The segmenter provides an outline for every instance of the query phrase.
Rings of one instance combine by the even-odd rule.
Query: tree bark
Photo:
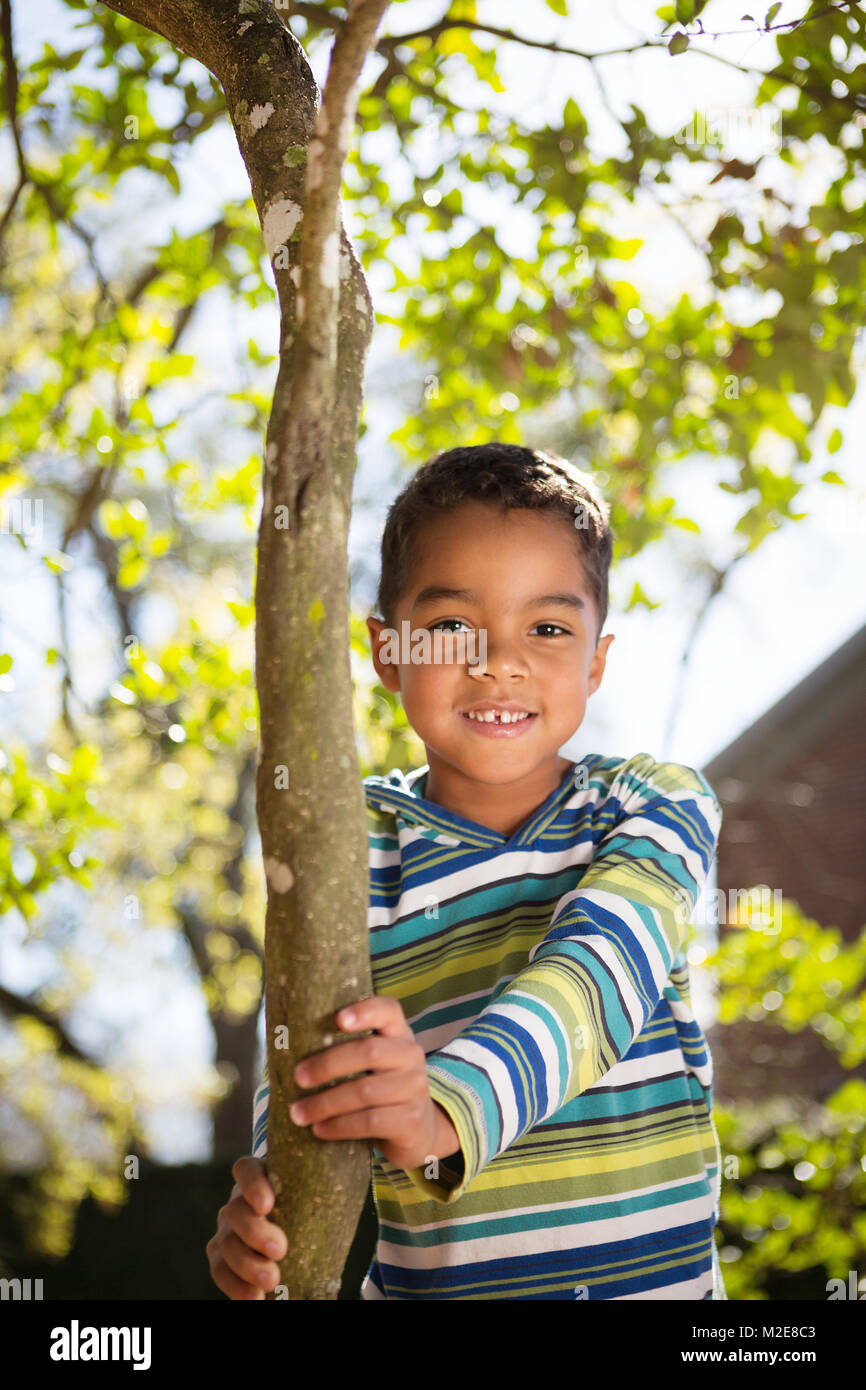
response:
[[[343,1269],[370,1181],[371,1141],[323,1141],[289,1121],[288,1106],[304,1094],[291,1077],[298,1060],[350,1037],[336,1028],[335,1012],[372,992],[367,917],[369,887],[364,806],[354,734],[350,667],[347,546],[365,360],[372,329],[372,307],[366,281],[339,217],[339,190],[357,108],[359,76],[388,0],[353,0],[336,39],[322,102],[301,46],[266,0],[106,0],[111,9],[154,30],[207,67],[222,85],[274,270],[281,312],[279,369],[266,443],[256,589],[256,668],[261,734],[256,786],[258,817],[267,882],[265,981],[270,1096],[267,1171],[277,1194],[273,1218],[287,1233],[288,1249],[275,1298],[337,1299]]]

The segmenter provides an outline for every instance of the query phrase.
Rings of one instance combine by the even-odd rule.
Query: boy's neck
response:
[[[507,837],[515,833],[561,784],[567,770],[574,765],[571,761],[557,754],[540,764],[531,774],[515,783],[504,784],[484,784],[471,779],[450,764],[444,763],[428,754],[429,770],[425,780],[424,798],[450,811]]]

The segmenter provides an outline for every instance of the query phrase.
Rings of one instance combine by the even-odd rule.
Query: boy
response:
[[[612,635],[604,635],[612,544],[607,506],[589,476],[551,454],[495,443],[448,450],[422,467],[390,508],[383,537],[378,618],[368,618],[375,669],[386,688],[400,692],[408,720],[426,746],[427,766],[364,779],[370,842],[370,934],[374,997],[355,1006],[354,1028],[376,1028],[376,1036],[308,1058],[297,1082],[311,1087],[365,1070],[365,1078],[310,1096],[297,1116],[321,1138],[367,1137],[373,1140],[373,1182],[379,1225],[376,1254],[362,1289],[363,1299],[724,1299],[712,1233],[718,1216],[720,1154],[711,1116],[712,1059],[691,1009],[683,936],[715,851],[722,816],[716,796],[698,771],[641,753],[625,758],[586,753],[576,765],[558,754],[583,721],[586,699],[600,686]],[[256,1095],[253,1156],[235,1164],[236,1187],[207,1250],[215,1283],[233,1298],[259,1297],[276,1283],[285,1235],[264,1218],[274,1197],[265,1176],[267,1081]],[[421,661],[386,644],[389,635],[450,630],[481,640],[481,658]]]

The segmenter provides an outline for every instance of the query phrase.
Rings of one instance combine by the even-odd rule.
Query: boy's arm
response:
[[[710,866],[721,825],[721,808],[709,784],[693,769],[674,763],[656,763],[644,753],[628,761],[610,788],[621,804],[613,826],[600,842],[577,887],[559,898],[546,936],[530,953],[528,962],[477,1018],[450,1042],[427,1057],[430,1097],[446,1111],[459,1138],[464,1166],[459,1182],[432,1181],[422,1168],[407,1171],[414,1185],[440,1202],[455,1202],[484,1167],[524,1134],[594,1084],[624,1056],[656,1008]]]
[[[254,1093],[253,1110],[252,1156],[256,1158],[266,1158],[267,1154],[268,1109],[269,1099],[269,1083],[267,1063],[265,1060],[263,1080]]]

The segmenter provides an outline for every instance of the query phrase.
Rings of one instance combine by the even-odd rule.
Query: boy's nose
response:
[[[502,639],[494,639],[488,634],[484,643],[479,642],[479,659],[477,663],[468,667],[470,673],[480,677],[507,677],[515,674],[526,675],[528,667],[525,660],[514,644]]]

